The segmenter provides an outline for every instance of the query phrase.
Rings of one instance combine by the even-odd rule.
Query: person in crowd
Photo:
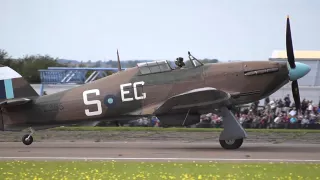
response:
[[[309,101],[307,111],[309,115],[313,110],[313,106],[312,101]]]
[[[289,108],[291,104],[290,96],[288,93],[287,95],[284,99],[284,108],[286,109],[284,109],[287,113],[289,110]]]

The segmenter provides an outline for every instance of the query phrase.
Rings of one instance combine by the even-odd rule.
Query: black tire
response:
[[[243,142],[243,139],[237,139],[233,141],[219,140],[221,147],[223,147],[225,149],[236,149],[240,148]]]
[[[27,141],[27,139],[29,135],[27,134],[22,137],[22,142],[26,145],[28,145],[32,144],[33,140],[33,138],[31,135]]]

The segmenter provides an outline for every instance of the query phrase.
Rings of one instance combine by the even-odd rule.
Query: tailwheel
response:
[[[242,143],[243,143],[243,139],[238,139],[234,140],[219,140],[221,146],[225,149],[239,149],[237,148],[241,147]]]
[[[33,140],[33,137],[31,135],[27,134],[22,137],[22,141],[25,145],[29,145],[32,144]]]
[[[22,141],[25,145],[29,145],[32,144],[33,140],[32,134],[33,135],[35,131],[30,127],[29,128],[30,134],[27,134],[22,137]]]

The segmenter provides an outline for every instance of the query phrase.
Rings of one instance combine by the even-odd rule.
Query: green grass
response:
[[[131,162],[99,161],[51,161],[47,162],[43,161],[0,161],[0,179],[44,179],[74,179],[78,180],[85,179],[110,179],[114,180],[131,179],[184,179],[188,180],[195,179],[265,179],[306,179],[315,180],[320,178],[320,164],[286,163],[252,163],[248,164],[238,163],[224,163],[208,162],[204,163],[196,162],[185,163],[177,162],[160,162],[156,163],[144,162]]]
[[[89,127],[84,126],[81,126],[77,127],[60,127],[51,129],[51,130],[60,131],[154,131],[175,132],[220,132],[224,129],[220,128],[166,128],[146,127],[93,127],[89,126]],[[246,129],[247,132],[256,132],[267,133],[271,132],[284,133],[320,133],[320,128],[319,130],[307,129]]]

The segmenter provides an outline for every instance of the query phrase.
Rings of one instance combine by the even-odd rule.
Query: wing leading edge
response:
[[[185,112],[189,110],[192,112],[199,111],[205,109],[209,109],[213,110],[215,108],[223,106],[228,105],[231,95],[227,92],[219,90],[210,87],[206,87],[204,88],[200,88],[189,91],[173,96],[167,100],[154,111],[154,115],[176,113]]]

